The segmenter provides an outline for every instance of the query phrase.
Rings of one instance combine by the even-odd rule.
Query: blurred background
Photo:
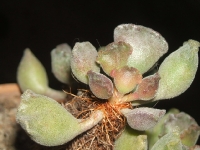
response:
[[[169,47],[169,51],[165,56],[179,48],[183,43],[189,39],[193,39],[200,41],[200,0],[175,0],[171,1],[163,0],[145,1],[147,0],[128,1],[124,0],[120,1],[97,0],[89,1],[63,0],[45,0],[41,1],[37,0],[22,0],[18,1],[10,0],[1,0],[0,5],[0,84],[5,83],[11,83],[16,82],[16,70],[25,48],[29,47],[46,68],[51,86],[60,89],[62,84],[57,81],[51,72],[50,51],[60,43],[68,43],[72,48],[76,42],[89,41],[97,48],[100,46],[104,46],[113,41],[113,31],[116,26],[123,23],[132,23],[149,27],[157,31],[168,41]],[[174,107],[186,112],[195,118],[200,125],[200,76],[200,69],[199,69],[195,79],[190,88],[185,93],[178,97],[170,100],[161,101],[154,107],[167,109]]]

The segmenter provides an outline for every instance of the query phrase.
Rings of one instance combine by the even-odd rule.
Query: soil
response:
[[[18,84],[6,84],[4,85],[0,85],[0,150],[84,150],[88,149],[93,150],[112,150],[115,139],[116,140],[123,130],[126,122],[125,117],[119,112],[119,108],[132,107],[128,104],[118,105],[112,105],[104,101],[96,99],[91,93],[85,90],[80,90],[77,95],[69,94],[68,99],[62,101],[65,108],[70,112],[77,118],[83,119],[88,117],[94,109],[100,109],[104,111],[105,116],[103,120],[97,125],[91,129],[82,134],[78,136],[70,142],[64,145],[53,147],[46,147],[38,144],[31,140],[29,137],[20,126],[20,125],[16,123],[15,117],[17,110],[17,108],[20,102],[20,97],[21,93],[17,85]]]

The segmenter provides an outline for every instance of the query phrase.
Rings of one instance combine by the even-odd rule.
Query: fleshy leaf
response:
[[[178,114],[179,112],[179,110],[177,109],[170,109],[160,120],[152,129],[145,131],[148,137],[148,141],[149,149],[151,149],[154,144],[159,140],[161,136],[164,136],[160,134],[162,133],[160,132],[163,132],[163,129],[165,121],[166,121],[171,114]]]
[[[111,80],[109,78],[102,74],[91,71],[90,70],[87,74],[89,79],[89,85],[90,89],[95,96],[101,99],[106,99],[110,98],[113,94],[113,84]]]
[[[132,54],[131,55],[128,60],[128,66],[133,67],[138,69],[142,74],[146,72],[157,62],[160,57],[168,51],[168,45],[164,38],[158,33],[151,29],[140,25],[128,24],[124,24],[117,26],[114,31],[114,41],[116,42],[123,41],[130,44],[132,46],[133,50]]]
[[[72,51],[71,66],[72,71],[76,78],[80,81],[86,84],[88,84],[87,72],[90,70],[94,71],[95,72],[100,72],[100,68],[99,67],[96,63],[97,52],[94,46],[89,42],[83,42],[81,43],[77,42],[74,47]]]
[[[65,44],[61,44],[57,46],[56,47],[56,48],[51,51],[51,59],[52,71],[55,76],[60,82],[68,84],[70,83],[71,73],[71,68],[70,64],[71,58],[71,48],[68,44],[64,43]]]
[[[33,93],[31,90],[26,90],[22,95],[20,104],[17,113],[16,120],[22,127],[30,136],[34,141],[42,145],[48,146],[52,146],[61,145],[71,140],[78,135],[93,127],[95,125],[103,118],[103,112],[99,111],[94,112],[89,118],[80,121],[70,114],[67,110],[54,100],[48,97],[38,94]]]
[[[192,117],[187,114],[183,112],[176,114],[172,114],[166,119],[163,130],[162,129],[161,135],[165,134],[173,130],[177,125],[180,129],[180,138],[183,144],[189,147],[194,146],[196,143],[200,134],[200,128],[196,122]]]
[[[130,45],[124,42],[116,42],[112,43],[103,48],[101,48],[98,52],[98,56],[96,61],[100,64],[104,72],[108,75],[110,75],[110,72],[115,69],[119,69],[127,65],[127,61],[132,52],[132,49]]]
[[[147,136],[145,135],[141,132],[134,130],[127,126],[120,136],[115,142],[114,146],[114,150],[147,150],[148,145],[147,140]]]
[[[22,91],[24,91],[28,89],[30,89],[38,93],[44,93],[46,89],[47,87],[48,89],[48,79],[45,68],[44,67],[41,63],[34,55],[28,47],[26,50],[25,48],[24,54],[22,58],[18,67],[17,74],[17,78],[18,84],[19,84]]]
[[[114,82],[115,86],[119,92],[125,94],[131,92],[136,86],[138,84],[142,81],[142,76],[139,71],[136,68],[125,66],[123,68],[116,70],[112,70],[110,75],[114,78]]]
[[[142,81],[138,86],[135,92],[133,93],[136,94],[137,94],[140,100],[150,100],[154,98],[158,88],[160,77],[157,73],[156,74],[148,76],[142,79]]]
[[[137,130],[142,131],[148,130],[149,129],[155,126],[158,121],[163,117],[166,111],[164,110],[155,109],[146,107],[142,107],[140,108],[136,108],[132,110],[128,109],[122,109],[122,113],[124,114],[127,119],[127,121],[130,127]]]
[[[183,146],[180,139],[179,129],[177,127],[176,129],[168,133],[159,139],[154,145],[151,150],[182,150],[183,148]]]
[[[30,89],[37,93],[42,94],[43,94],[52,98],[59,99],[63,99],[67,96],[66,95],[64,92],[55,90],[50,88],[48,85],[48,79],[45,68],[44,67],[41,63],[34,55],[29,48],[25,49],[24,54],[21,60],[17,70],[17,81],[22,91],[24,91],[28,89]]]
[[[182,47],[181,47],[177,50],[169,55],[162,63],[160,67],[158,72],[161,78],[159,82],[159,87],[156,96],[153,100],[159,100],[172,98],[177,96],[181,94],[187,90],[193,81],[194,77],[195,77],[198,65],[198,48],[200,44],[199,42],[193,40],[189,40],[189,41],[184,43]]]

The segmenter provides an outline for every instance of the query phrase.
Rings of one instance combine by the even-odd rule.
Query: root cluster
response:
[[[91,129],[78,136],[70,142],[67,145],[67,146],[66,150],[112,150],[114,142],[119,136],[125,127],[126,121],[125,117],[120,113],[120,109],[123,108],[129,108],[132,106],[129,104],[119,104],[113,105],[106,101],[98,99],[92,95],[89,91],[85,91],[81,90],[78,96],[75,96],[69,101],[65,104],[65,108],[73,114],[76,118],[83,119],[87,118],[94,110],[99,109],[103,111],[105,116],[104,119]]]

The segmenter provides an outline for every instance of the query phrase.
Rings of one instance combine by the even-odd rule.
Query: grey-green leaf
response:
[[[33,90],[34,92],[48,96],[57,100],[60,99],[64,99],[66,96],[67,95],[63,92],[52,89],[48,86],[48,79],[45,68],[44,67],[41,63],[34,55],[31,51],[29,48],[25,49],[24,54],[21,60],[17,70],[17,81],[22,91],[29,89]]]
[[[171,114],[165,121],[164,127],[161,133],[161,135],[163,135],[173,130],[177,125],[180,129],[180,137],[183,144],[189,147],[194,146],[196,143],[199,137],[200,133],[200,128],[197,123],[192,117],[187,114],[183,112],[181,112],[177,114]]]
[[[71,48],[68,44],[64,43],[63,44],[57,45],[56,48],[51,51],[51,59],[52,71],[55,76],[60,82],[68,84],[70,83],[71,75],[71,65],[70,67],[71,59],[71,54],[72,56]]]
[[[24,50],[24,54],[21,60],[17,70],[17,81],[22,91],[24,91],[28,89],[30,89],[38,93],[44,94],[46,90],[48,87],[48,79],[45,68],[44,67],[40,61],[36,58],[29,48],[28,48]]]
[[[114,146],[114,150],[147,150],[148,146],[148,142],[147,137],[144,133],[134,130],[127,126],[120,136],[115,142]]]
[[[177,127],[176,129],[170,132],[159,139],[154,145],[151,149],[152,150],[183,150],[183,146],[180,139],[179,129]]]
[[[181,94],[187,90],[193,81],[196,74],[197,69],[198,65],[198,51],[200,46],[199,42],[192,40],[188,40],[190,41],[185,42],[182,47],[179,48],[179,49],[172,53],[164,60],[159,68],[158,72],[161,78],[159,82],[159,87],[155,97],[154,100],[159,100],[172,98],[177,96]]]
[[[138,69],[142,74],[146,72],[157,62],[160,57],[168,51],[168,45],[164,38],[157,32],[149,28],[140,25],[128,24],[124,24],[117,26],[114,31],[114,41],[116,42],[123,41],[130,44],[132,46],[133,50],[133,51],[131,55],[128,60],[128,66],[133,67]]]
[[[88,84],[88,80],[87,73],[90,69],[91,70],[95,72],[100,72],[100,68],[97,64],[96,62],[97,52],[95,47],[89,42],[80,42],[82,43],[77,42],[73,48],[72,52],[71,65],[72,72],[77,79],[82,82],[86,84]]]
[[[71,140],[78,135],[82,133],[96,125],[103,117],[103,113],[99,110],[93,113],[92,113],[90,117],[84,120],[79,120],[70,114],[67,110],[54,100],[48,97],[38,94],[36,94],[30,90],[26,90],[21,97],[21,102],[18,109],[16,119],[17,121],[22,127],[30,136],[34,141],[42,145],[48,146],[52,146],[61,145]]]
[[[131,48],[130,44],[128,44],[124,42],[114,42],[102,48],[98,51],[97,63],[99,63],[104,71],[107,75],[110,75],[111,71],[115,69],[119,69],[127,65],[128,59],[132,52],[132,48]]]

